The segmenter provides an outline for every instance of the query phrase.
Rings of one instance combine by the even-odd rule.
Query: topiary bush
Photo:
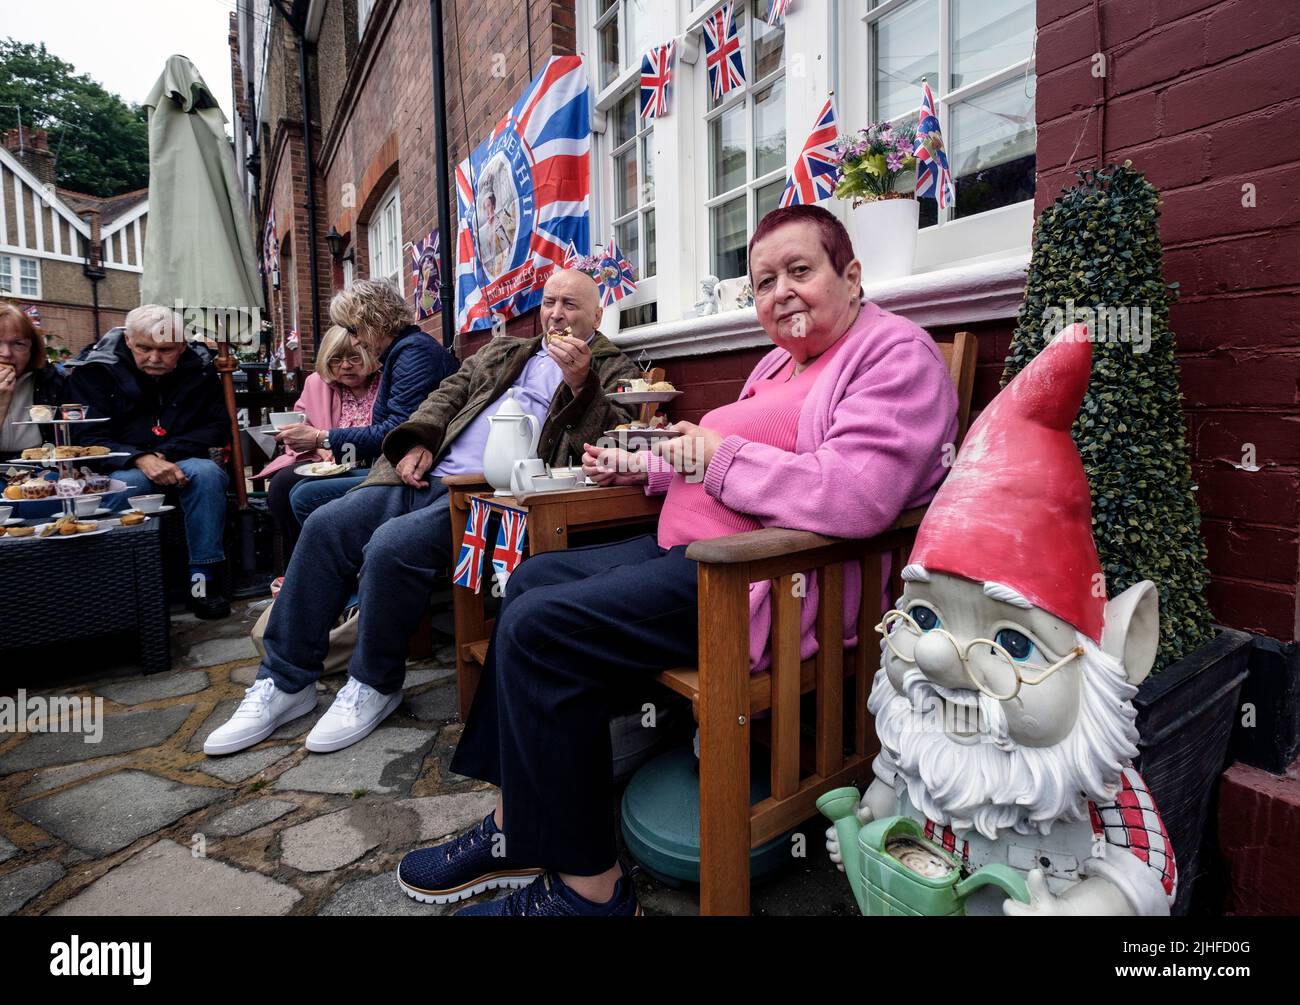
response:
[[[1209,580],[1183,420],[1174,337],[1168,326],[1169,306],[1176,297],[1176,285],[1165,284],[1158,228],[1158,191],[1128,163],[1078,173],[1079,182],[1042,213],[1035,228],[1026,294],[1002,377],[1003,387],[1068,323],[1087,323],[1094,347],[1091,382],[1072,431],[1091,487],[1093,529],[1109,596],[1116,596],[1138,580],[1151,579],[1159,590],[1161,638],[1154,670],[1161,670],[1210,640],[1214,634],[1205,593]]]

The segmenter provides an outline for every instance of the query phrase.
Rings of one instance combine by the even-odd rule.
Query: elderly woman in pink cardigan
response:
[[[956,394],[938,349],[923,329],[862,299],[861,270],[844,227],[821,207],[800,206],[769,213],[750,240],[749,261],[758,319],[776,347],[757,364],[737,401],[673,428],[680,436],[657,442],[655,455],[588,446],[583,468],[600,483],[646,483],[648,491],[667,491],[657,536],[539,555],[512,574],[473,705],[450,769],[501,786],[496,811],[462,837],[405,856],[398,877],[407,893],[422,901],[445,904],[493,887],[517,887],[508,898],[471,906],[460,913],[531,915],[623,915],[639,913],[633,882],[617,865],[613,822],[609,714],[616,697],[667,668],[693,664],[698,654],[697,566],[684,553],[693,541],[766,527],[807,530],[840,537],[867,537],[887,529],[903,509],[927,503],[944,477],[943,448],[957,437]],[[769,625],[769,599],[761,586],[751,594],[751,660],[762,666]],[[804,656],[812,654],[816,596],[811,589],[804,605]],[[845,622],[854,625],[858,592],[855,588]]]
[[[342,327],[335,324],[326,332],[316,355],[316,372],[308,376],[293,411],[306,413],[306,423],[320,430],[370,426],[379,384],[378,364],[374,356]],[[282,539],[284,563],[288,562],[299,535],[300,526],[290,504],[290,492],[304,477],[294,470],[302,464],[332,459],[331,452],[317,449],[299,453],[286,446],[286,450],[253,477],[271,479],[268,488],[268,506]]]

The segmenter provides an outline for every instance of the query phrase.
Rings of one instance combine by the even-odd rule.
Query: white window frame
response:
[[[354,282],[354,262],[349,259],[345,259],[342,263],[342,286],[343,290],[351,290]]]
[[[746,231],[752,235],[758,223],[756,208],[758,190],[774,183],[786,181],[791,137],[787,127],[785,155],[777,168],[757,177],[753,176],[756,155],[754,128],[755,96],[782,82],[782,120],[786,121],[785,110],[787,102],[786,83],[788,51],[784,34],[782,41],[782,59],[779,68],[760,80],[752,78],[756,68],[753,46],[753,25],[756,19],[750,0],[736,0],[737,6],[744,5],[745,25],[740,30],[744,54],[746,81],[743,86],[729,92],[715,108],[707,109],[710,98],[706,58],[703,40],[700,44],[700,55],[695,67],[693,84],[701,98],[702,113],[695,138],[700,162],[703,166],[702,195],[703,218],[700,229],[704,242],[699,259],[708,273],[721,277],[714,258],[713,209],[736,199],[742,192],[746,200]],[[712,182],[710,131],[712,123],[739,106],[744,107],[746,169],[744,182],[721,194],[709,195]],[[698,6],[696,23],[701,23],[721,4],[709,3]]]
[[[402,231],[399,182],[395,180],[379,201],[367,227],[368,257],[371,279],[385,279],[394,283],[400,294],[405,295],[404,282]]]
[[[8,286],[0,285],[0,294],[13,298],[36,300],[42,299],[42,278],[39,258],[6,254],[0,256],[6,266],[5,271],[8,275]],[[23,279],[35,278],[35,293],[23,292]],[[23,265],[30,265],[34,271],[34,277],[23,276]]]
[[[616,140],[612,127],[605,139],[611,149],[608,156],[611,174],[610,204],[607,209],[610,221],[609,232],[616,239],[618,227],[633,221],[637,222],[638,260],[634,263],[638,273],[638,288],[641,280],[654,278],[646,270],[646,215],[655,212],[654,191],[647,184],[645,165],[653,156],[654,121],[647,123],[639,114],[639,84],[634,84],[621,93],[614,107],[630,96],[637,110],[632,138],[615,147]],[[613,176],[616,169],[617,158],[630,151],[635,154],[637,167],[637,186],[636,203],[631,210],[618,216],[614,202],[621,181]],[[658,249],[656,240],[656,263],[658,258]]]
[[[918,235],[914,273],[930,271],[960,262],[997,257],[1029,248],[1034,218],[1034,198],[962,218],[956,218],[952,207],[938,211],[937,225],[923,228]],[[1015,79],[1028,80],[1035,72],[1035,55],[1032,45],[1030,55],[1004,68],[954,90],[948,88],[951,72],[951,0],[938,0],[939,26],[937,81],[930,81],[946,140],[952,128],[952,106],[986,93]],[[869,0],[856,0],[860,4],[864,34],[858,36],[864,54],[865,84],[864,124],[872,119],[875,97],[873,90],[876,70],[871,36],[872,26],[879,19],[922,0],[885,0],[869,10]],[[850,130],[855,124],[843,123],[842,130]],[[917,105],[919,109],[921,91],[917,89]],[[912,113],[890,121],[898,122]]]

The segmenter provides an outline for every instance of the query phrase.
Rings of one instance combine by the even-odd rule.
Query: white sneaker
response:
[[[245,697],[229,721],[211,733],[204,743],[204,753],[208,755],[221,755],[233,753],[254,745],[264,739],[280,726],[313,710],[316,704],[316,689],[310,686],[297,693],[288,693],[280,690],[271,678],[261,678],[245,691]]]
[[[306,749],[315,752],[333,752],[352,745],[371,733],[401,702],[402,694],[400,690],[391,695],[385,695],[365,684],[349,677],[348,681],[339,691],[334,702],[310,732],[305,741]]]

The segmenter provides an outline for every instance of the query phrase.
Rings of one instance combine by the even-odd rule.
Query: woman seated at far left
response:
[[[316,357],[316,370],[308,376],[293,410],[305,414],[307,425],[324,430],[366,427],[372,423],[372,411],[379,387],[379,363],[363,344],[356,342],[345,328],[335,325],[327,331]],[[268,505],[284,544],[284,563],[288,563],[300,531],[300,525],[291,508],[290,495],[293,488],[307,476],[297,473],[298,468],[307,463],[337,461],[334,452],[300,442],[297,450],[286,437],[285,450],[253,477],[269,478]],[[349,474],[365,476],[370,458],[351,458],[362,468]]]

